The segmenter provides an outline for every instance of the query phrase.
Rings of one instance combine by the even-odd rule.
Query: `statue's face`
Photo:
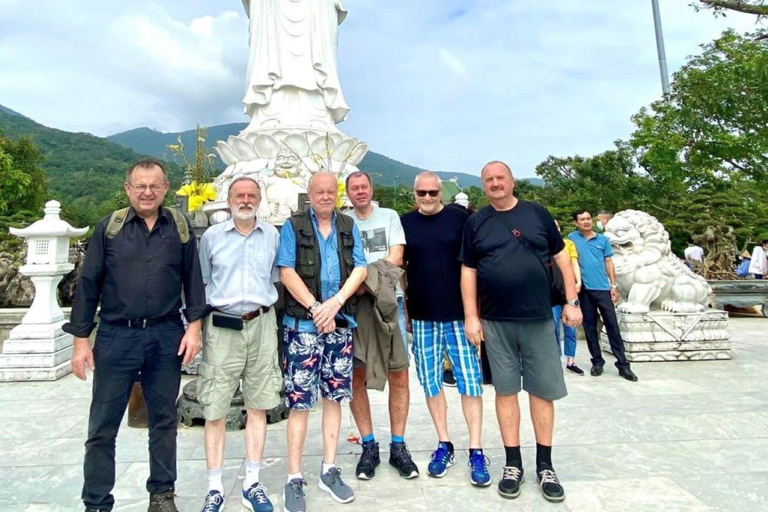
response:
[[[613,218],[604,235],[608,238],[615,253],[621,255],[638,254],[642,252],[644,248],[644,240],[642,236],[635,226],[625,218]]]
[[[277,176],[286,178],[298,176],[299,172],[300,161],[298,157],[290,151],[284,150],[277,154],[275,162],[275,173]]]

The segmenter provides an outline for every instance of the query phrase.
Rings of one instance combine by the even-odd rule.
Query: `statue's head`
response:
[[[275,167],[274,171],[276,176],[287,178],[297,177],[300,172],[300,159],[289,148],[283,148],[278,153],[275,159]]]
[[[617,274],[621,276],[625,271],[624,267],[633,263],[642,261],[646,265],[659,260],[671,251],[668,234],[661,223],[654,217],[644,212],[635,210],[625,210],[615,215],[606,226],[605,236],[610,240],[614,255],[614,262]]]

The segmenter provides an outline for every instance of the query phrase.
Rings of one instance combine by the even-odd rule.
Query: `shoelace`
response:
[[[248,490],[248,499],[256,499],[257,503],[262,504],[267,503],[268,499],[266,493],[266,489],[264,485],[260,483]]]
[[[206,501],[204,506],[202,512],[215,512],[217,509],[217,507],[223,504],[224,499],[222,494],[213,494],[215,495],[210,495],[206,497]]]
[[[484,455],[481,456],[475,455],[470,458],[468,464],[473,471],[477,471],[482,470],[487,471],[487,466],[490,465],[490,461],[488,457]]]
[[[376,451],[375,449],[375,445],[364,449],[361,455],[360,462],[366,462],[373,465]]]
[[[289,488],[292,498],[299,499],[303,498],[304,495],[303,490],[303,486],[306,486],[307,484],[306,480],[302,479],[297,479],[289,481]]]
[[[522,473],[520,469],[515,466],[503,466],[503,472],[502,479],[511,479],[516,481],[520,480]]]
[[[451,459],[451,454],[446,448],[440,447],[432,453],[431,456],[432,460],[438,460],[444,464],[447,464]]]
[[[412,457],[406,445],[404,443],[403,446],[404,447],[393,450],[395,457],[407,465],[411,465],[416,466],[413,462]]]
[[[340,485],[343,485],[343,481],[341,479],[341,470],[333,466],[327,473],[330,479],[330,483],[329,487],[333,488]]]
[[[540,480],[540,486],[548,483],[559,485],[559,481],[554,471],[548,469],[544,469],[539,472]]]

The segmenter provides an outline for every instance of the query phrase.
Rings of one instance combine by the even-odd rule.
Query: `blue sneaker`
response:
[[[200,512],[219,512],[223,510],[224,502],[225,501],[224,496],[221,492],[215,490],[211,490],[207,495],[203,506]]]
[[[428,475],[432,477],[439,478],[443,477],[447,472],[447,468],[454,465],[454,455],[450,453],[445,443],[438,443],[438,448],[432,453],[430,461],[428,465]]]
[[[468,464],[470,468],[470,480],[473,485],[479,487],[485,487],[489,486],[491,482],[491,478],[487,468],[490,463],[489,459],[485,456],[481,450],[476,450],[471,452],[469,462]]]
[[[242,505],[255,512],[273,512],[274,508],[266,493],[266,489],[261,482],[257,482],[246,490],[243,490],[243,494]]]

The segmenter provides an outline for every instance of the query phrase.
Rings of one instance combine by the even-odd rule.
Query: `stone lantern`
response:
[[[70,362],[72,353],[73,337],[62,330],[65,318],[57,299],[57,287],[63,277],[75,268],[69,261],[69,238],[83,236],[89,228],[76,229],[60,218],[61,206],[58,201],[49,201],[45,206],[45,217],[24,229],[10,228],[11,234],[27,239],[27,263],[18,270],[30,278],[35,288],[35,297],[21,324],[13,329],[3,345],[3,352],[0,356],[0,381],[55,380],[70,372]]]

